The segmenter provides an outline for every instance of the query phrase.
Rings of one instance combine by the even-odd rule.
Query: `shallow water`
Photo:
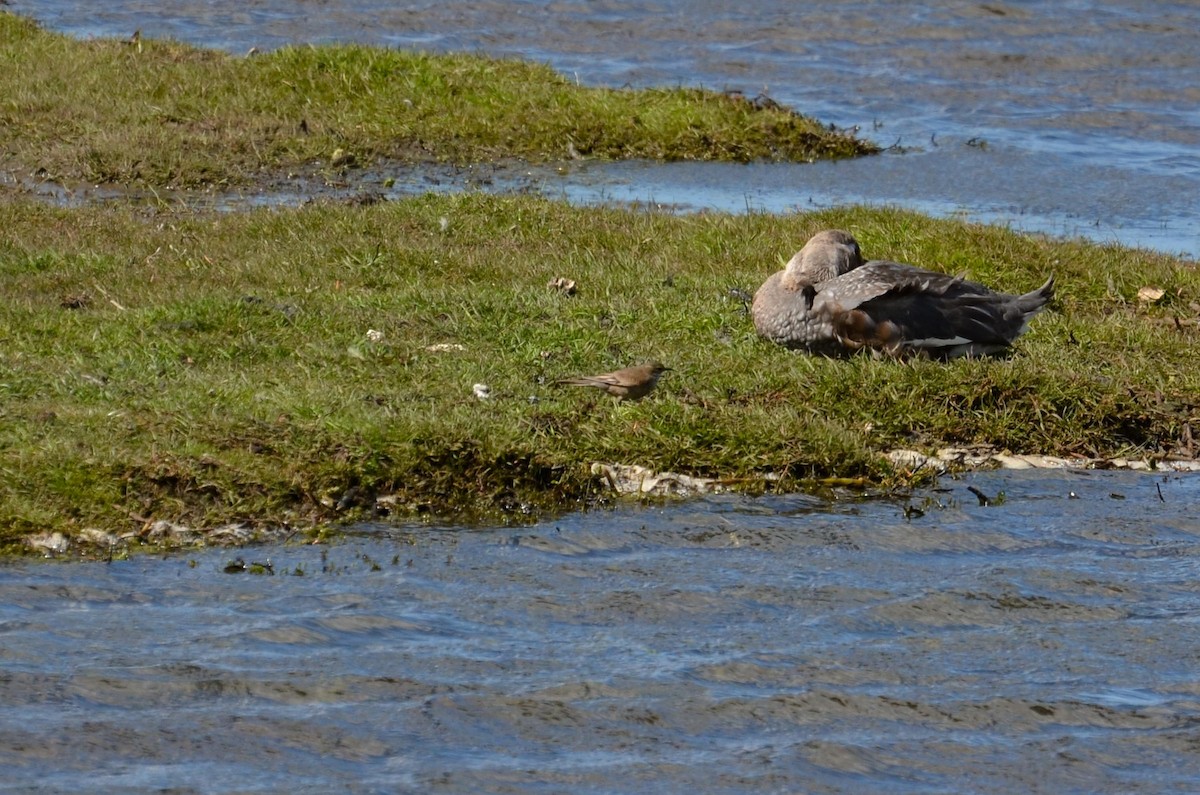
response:
[[[115,0],[102,4],[73,0],[10,0],[9,8],[76,35],[127,36],[134,30],[242,52],[300,42],[354,41],[435,50],[476,50],[542,60],[588,85],[700,85],[768,96],[841,127],[855,127],[883,146],[899,145],[909,150],[855,163],[760,167],[625,164],[572,169],[566,178],[547,171],[520,182],[580,201],[631,200],[696,208],[789,210],[856,202],[897,205],[1059,235],[1080,236],[1200,256],[1200,47],[1195,46],[1200,6],[1189,2],[1138,3],[1126,0],[1040,4],[1005,2],[909,3],[893,0],[796,3],[768,0],[736,4],[666,0],[475,0],[457,3],[301,0]]]
[[[265,547],[83,565],[21,561],[0,566],[0,788],[6,792],[650,792],[1194,792],[1200,785],[1200,589],[1198,577],[1200,478],[1116,472],[1000,472],[979,474],[902,500],[712,497],[666,507],[627,507],[519,528],[464,530],[365,526],[333,546]],[[272,564],[274,576],[224,572],[236,556]],[[994,498],[984,508],[966,486]]]

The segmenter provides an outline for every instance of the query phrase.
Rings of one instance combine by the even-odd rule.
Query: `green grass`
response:
[[[1017,453],[1157,457],[1189,452],[1200,392],[1194,353],[1200,284],[1194,263],[1110,246],[1049,240],[890,210],[851,209],[800,215],[672,215],[579,207],[527,197],[428,196],[364,207],[325,204],[222,214],[154,206],[48,207],[5,187],[0,190],[0,524],[0,551],[17,551],[34,534],[145,536],[158,519],[209,532],[228,524],[307,530],[357,517],[387,495],[394,515],[504,520],[587,505],[599,495],[592,462],[628,463],[697,475],[729,477],[785,489],[825,476],[904,484],[912,473],[893,471],[883,454],[898,447],[986,444]],[[27,179],[188,188],[260,183],[292,170],[331,174],[337,148],[365,163],[550,161],[572,157],[753,160],[854,156],[874,148],[790,111],[702,90],[610,90],[579,87],[542,65],[461,55],[436,56],[356,46],[293,48],[243,58],[162,41],[72,40],[0,11],[0,172]],[[1056,272],[1060,296],[1006,360],[904,363],[865,356],[839,362],[788,352],[755,337],[742,299],[816,231],[830,226],[851,230],[867,253],[966,274],[1011,292],[1031,289]],[[625,406],[594,392],[552,386],[556,379],[653,359],[675,368],[650,399]],[[1134,298],[1142,285],[1163,288],[1167,297],[1148,307]],[[546,284],[558,275],[578,281],[579,294],[567,297]],[[490,385],[494,399],[477,400],[475,383]]]
[[[63,182],[138,184],[156,188],[245,185],[269,173],[305,168],[334,170],[330,160],[339,148],[361,163],[433,161],[465,163],[507,158],[546,162],[581,157],[751,161],[764,158],[794,160],[857,156],[878,148],[782,107],[761,108],[744,98],[691,88],[619,90],[580,87],[544,65],[470,55],[437,55],[361,46],[293,47],[242,57],[167,41],[77,40],[43,30],[29,20],[0,11],[0,170]]]
[[[71,210],[0,197],[0,472],[0,547],[39,531],[135,533],[157,518],[209,529],[227,522],[308,527],[355,515],[332,507],[354,486],[363,494],[395,494],[395,513],[497,519],[577,507],[593,496],[592,461],[630,463],[699,475],[785,477],[781,489],[821,475],[901,480],[881,455],[893,448],[982,443],[1019,453],[1160,456],[1178,452],[1188,428],[1200,428],[1200,369],[1194,365],[1200,280],[1194,264],[1143,251],[1045,239],[890,210],[855,209],[786,216],[709,214],[690,216],[576,207],[537,198],[466,195],[422,197],[367,207],[324,205],[217,215],[95,205]],[[1052,310],[1038,317],[1010,359],[905,363],[864,356],[838,362],[786,351],[757,339],[734,287],[751,292],[817,229],[843,227],[856,235],[868,256],[891,257],[962,273],[1009,291],[1029,290],[1054,271],[1061,287]],[[675,368],[648,400],[623,406],[596,392],[552,386],[556,378],[611,369],[653,357]],[[1145,284],[1165,288],[1168,297],[1151,308],[1134,297]],[[556,275],[577,280],[580,292],[571,298],[546,285]],[[496,397],[486,403],[472,396],[473,383],[488,383]],[[445,342],[463,350],[430,351]]]

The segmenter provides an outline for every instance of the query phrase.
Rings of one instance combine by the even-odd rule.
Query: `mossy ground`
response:
[[[232,522],[301,524],[331,521],[348,493],[397,495],[395,511],[495,518],[581,505],[592,486],[591,462],[638,463],[659,470],[726,476],[784,475],[784,486],[818,475],[896,477],[879,453],[894,448],[983,443],[1017,452],[1153,456],[1180,452],[1200,416],[1200,377],[1194,355],[1200,281],[1194,265],[1161,255],[1078,242],[1059,242],[897,211],[857,209],[788,216],[707,214],[679,216],[615,209],[580,208],[534,198],[465,194],[356,207],[333,204],[224,214],[177,213],[117,206],[60,209],[22,200],[0,202],[0,370],[0,529],[7,544],[38,531],[127,530],[159,517],[201,528]],[[815,230],[846,227],[869,254],[923,263],[1020,292],[1057,273],[1060,289],[1053,308],[1038,318],[1010,359],[950,362],[823,359],[786,351],[756,338],[737,290],[750,292]],[[599,393],[552,386],[556,378],[611,369],[655,357],[674,367],[655,394],[640,403],[620,404]],[[1152,307],[1134,299],[1143,285],[1161,286],[1167,297]],[[579,293],[570,297],[546,284],[557,275],[576,280]],[[488,383],[495,397],[483,402],[472,393],[473,383]]]
[[[854,156],[877,151],[876,147],[781,106],[699,89],[623,90],[581,87],[544,65],[461,54],[438,55],[354,45],[288,48],[242,57],[167,41],[78,40],[43,30],[29,20],[0,11],[0,169],[51,180],[183,188],[246,184],[271,172],[330,163],[337,150],[361,163],[383,160],[469,163],[501,158],[547,161],[586,157],[749,161],[762,158],[799,160]]]

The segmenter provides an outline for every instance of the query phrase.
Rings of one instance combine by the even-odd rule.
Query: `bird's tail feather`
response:
[[[1024,316],[1030,317],[1042,309],[1053,299],[1055,290],[1055,278],[1052,274],[1041,287],[1018,297],[1017,304]]]

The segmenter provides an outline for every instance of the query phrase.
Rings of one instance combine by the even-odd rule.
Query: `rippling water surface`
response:
[[[333,546],[266,547],[92,564],[14,562],[0,568],[0,792],[895,792],[1162,792],[1200,789],[1200,571],[1200,478],[1136,473],[984,473],[900,500],[713,497],[667,507],[620,508],[522,528],[467,530],[365,526]],[[275,574],[225,573],[235,556],[270,565]],[[993,499],[982,507],[968,484]]]
[[[1195,2],[1133,2],[1129,0],[910,3],[899,0],[848,0],[800,3],[760,0],[732,4],[707,0],[483,0],[401,3],[379,0],[109,0],[9,0],[9,8],[76,35],[127,36],[135,30],[240,52],[302,42],[354,41],[435,50],[476,50],[544,61],[587,85],[700,85],[768,96],[842,127],[855,127],[883,146],[899,145],[908,151],[850,163],[761,168],[699,167],[693,164],[597,166],[534,176],[535,187],[580,201],[637,200],[697,208],[786,210],[851,202],[895,204],[940,215],[955,215],[1032,230],[1200,255],[1200,15]]]

